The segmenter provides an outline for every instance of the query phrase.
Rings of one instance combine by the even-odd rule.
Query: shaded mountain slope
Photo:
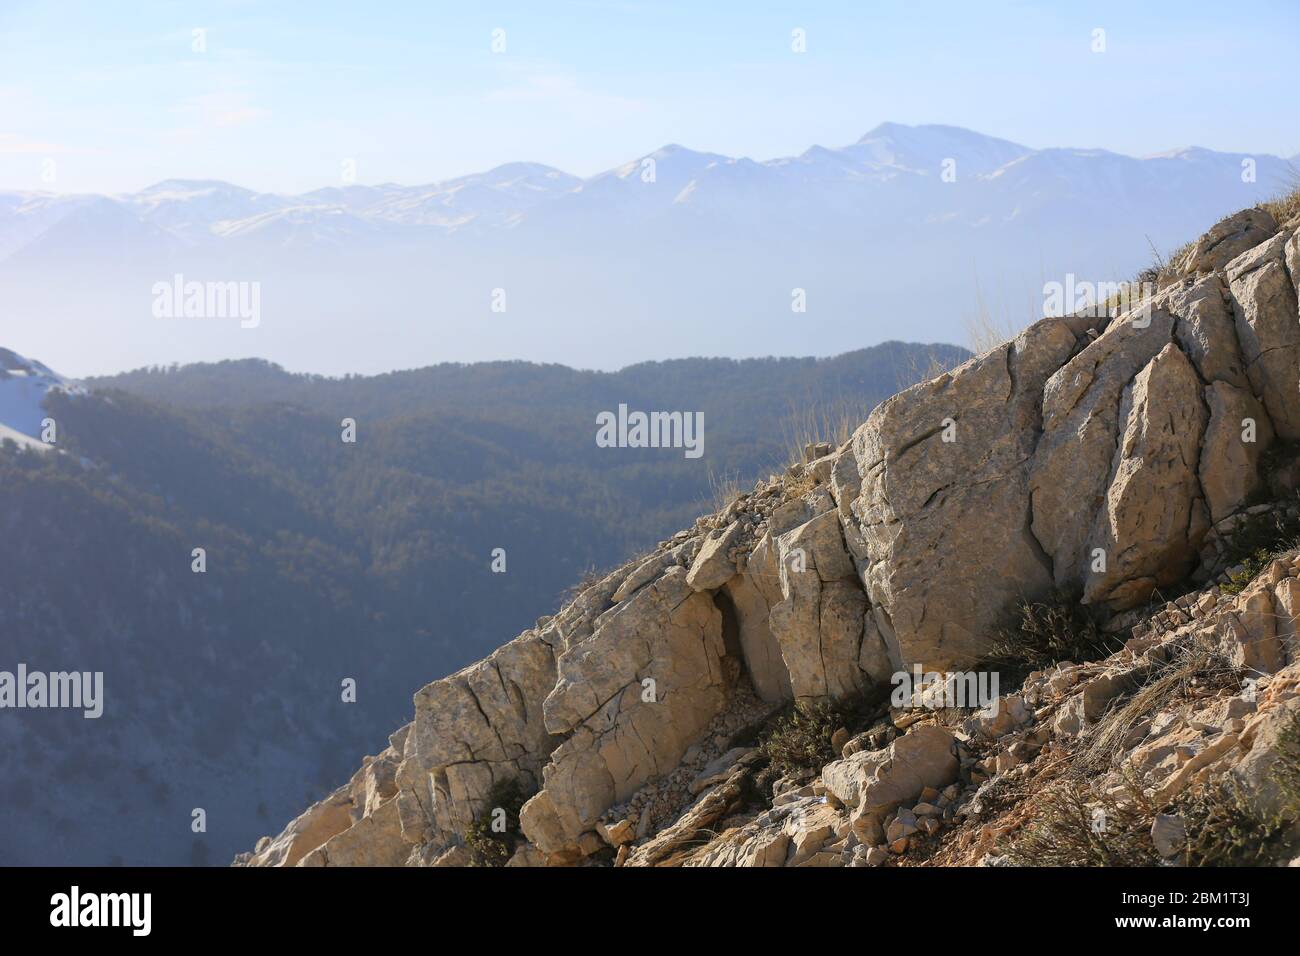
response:
[[[527,625],[590,567],[608,567],[652,545],[712,496],[710,473],[752,480],[789,456],[781,425],[797,407],[834,414],[819,380],[821,368],[835,368],[835,399],[865,411],[934,360],[950,365],[966,356],[961,349],[897,344],[832,360],[702,361],[638,368],[625,377],[519,365],[443,368],[340,381],[290,376],[265,363],[249,362],[131,374],[77,388],[13,353],[1,353],[0,395],[23,393],[21,424],[28,451],[0,441],[0,627],[9,648],[3,669],[103,671],[106,700],[102,718],[33,709],[4,724],[0,763],[9,812],[0,831],[0,857],[5,863],[200,863],[224,860],[275,820],[343,780],[370,741],[398,726],[426,673],[449,673],[499,646],[500,636]],[[618,403],[705,411],[706,458],[687,461],[679,449],[597,449],[594,416]],[[57,443],[40,442],[39,420],[57,421]],[[344,416],[358,420],[357,443],[341,442]],[[190,831],[195,808],[207,811],[207,832]],[[356,681],[356,703],[341,701],[344,679]],[[505,573],[492,570],[495,548],[505,549]],[[195,548],[204,549],[205,571],[193,571]],[[114,826],[101,826],[103,807],[112,807]]]

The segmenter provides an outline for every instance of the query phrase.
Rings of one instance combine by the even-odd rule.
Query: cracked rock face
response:
[[[857,478],[833,472],[842,510],[848,498],[846,540],[862,543],[856,557],[870,604],[902,662],[939,669],[978,659],[987,634],[1016,599],[1041,597],[1052,585],[1114,612],[1135,606],[1194,567],[1208,525],[1238,511],[1260,483],[1259,458],[1274,436],[1295,437],[1300,420],[1300,316],[1296,298],[1297,237],[1276,231],[1267,214],[1239,216],[1203,240],[1193,267],[1223,270],[1180,280],[1137,309],[1114,318],[1043,320],[1012,342],[882,403],[853,438]],[[1253,440],[1247,440],[1246,418],[1253,421]]]
[[[1296,371],[1300,364],[1300,322],[1297,318],[1297,275],[1291,271],[1296,266],[1295,237],[1281,234],[1236,258],[1226,266],[1236,321],[1236,329],[1252,390],[1266,406],[1277,434],[1289,440],[1300,440],[1300,391]]]
[[[862,486],[849,508],[863,547],[863,580],[887,640],[894,644],[903,665],[949,663],[966,659],[979,647],[981,636],[1005,605],[1023,593],[1045,590],[1051,583],[1050,565],[1030,530],[1029,465],[1036,441],[1041,389],[1046,378],[1068,358],[1076,337],[1064,322],[1046,319],[1015,340],[929,382],[913,387],[879,406],[855,436],[853,447]]]
[[[1103,334],[1049,378],[1043,390],[1043,432],[1031,466],[1033,532],[1051,559],[1056,586],[1063,588],[1086,587],[1094,557],[1089,546],[1098,515],[1105,503],[1117,444],[1124,393],[1135,377],[1171,340],[1175,318],[1164,309],[1154,311],[1144,327],[1137,312],[1112,321]]]
[[[725,703],[727,686],[735,679],[725,669],[721,614],[709,595],[695,591],[687,581],[687,571],[677,566],[629,600],[603,615],[591,636],[566,650],[558,659],[558,678],[543,707],[548,731],[564,738],[543,770],[543,790],[521,810],[521,827],[530,840],[547,855],[581,854],[579,839],[611,804],[627,798],[652,777],[671,771]]]
[[[783,600],[777,551],[769,535],[763,535],[751,554],[745,571],[728,580],[725,590],[736,612],[739,639],[747,670],[755,692],[762,700],[777,703],[793,699],[794,694],[789,670],[782,655],[781,647],[771,627],[772,608]]]
[[[1243,389],[1249,389],[1249,381],[1237,339],[1233,309],[1225,283],[1219,274],[1212,274],[1196,280],[1187,280],[1167,291],[1168,310],[1179,318],[1173,330],[1179,345],[1196,367],[1200,378],[1206,382],[1220,382]]]
[[[869,684],[857,665],[868,611],[868,599],[856,579],[855,570],[846,550],[837,513],[829,510],[777,538],[782,600],[773,607],[769,618],[796,700],[845,699],[861,692]]]
[[[1084,601],[1129,607],[1147,599],[1156,588],[1176,583],[1192,569],[1208,520],[1197,477],[1201,438],[1208,416],[1201,400],[1201,387],[1188,358],[1171,342],[1143,368],[1124,392],[1119,412],[1120,439],[1110,473],[1104,508],[1097,514],[1090,541],[1089,554],[1103,553],[1108,557],[1104,571],[1091,569],[1084,582]]]
[[[913,729],[882,750],[858,752],[845,759],[826,765],[823,769],[822,778],[826,788],[844,805],[878,821],[890,810],[905,802],[914,802],[924,789],[945,787],[957,778],[958,761],[954,751],[956,739],[943,727],[924,725]]]
[[[528,631],[484,660],[442,680],[433,682],[414,695],[416,716],[397,778],[402,829],[411,845],[463,833],[473,820],[474,807],[486,796],[495,782],[506,779],[536,780],[540,775],[541,757],[549,748],[550,738],[543,723],[542,703],[554,684],[555,667],[552,649],[538,631]]]
[[[1248,390],[1216,380],[1204,388],[1204,397],[1210,418],[1205,432],[1199,467],[1199,478],[1212,521],[1216,523],[1235,513],[1263,483],[1260,471],[1260,459],[1274,439],[1270,420],[1262,405]],[[1254,428],[1254,442],[1243,441],[1250,425]]]

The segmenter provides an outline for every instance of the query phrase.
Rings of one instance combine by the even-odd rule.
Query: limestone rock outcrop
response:
[[[1134,628],[1125,646],[1104,659],[1084,664],[1065,663],[1030,674],[1022,687],[963,720],[939,710],[895,710],[893,722],[907,728],[888,745],[861,750],[829,763],[805,786],[784,790],[762,812],[737,812],[737,792],[746,768],[738,764],[667,829],[631,852],[621,865],[831,867],[907,865],[1044,865],[1024,841],[1043,825],[1089,827],[1122,799],[1147,839],[1130,864],[1185,864],[1200,821],[1186,818],[1216,792],[1239,793],[1259,820],[1290,820],[1292,831],[1273,835],[1273,853],[1290,860],[1300,842],[1300,809],[1293,780],[1300,771],[1300,648],[1293,641],[1300,584],[1300,554],[1292,551],[1236,596],[1212,587],[1173,603]],[[1083,803],[1084,821],[1055,814],[1043,798],[1064,790]],[[1243,664],[1238,670],[1223,670],[1227,657]],[[1215,864],[1201,856],[1191,862]]]
[[[944,668],[979,658],[987,634],[1014,599],[1040,597],[1052,586],[1114,613],[1136,606],[1194,569],[1211,526],[1243,509],[1261,484],[1260,460],[1275,435],[1292,439],[1300,394],[1300,310],[1287,254],[1298,241],[1262,213],[1241,216],[1207,236],[1185,275],[1120,315],[1042,320],[1011,342],[945,375],[902,392],[877,408],[853,438],[854,474],[841,458],[831,476],[872,611],[893,653],[902,663]],[[1242,251],[1243,236],[1260,241]]]
[[[1172,343],[1166,345],[1136,376],[1122,397],[1118,421],[1120,439],[1109,474],[1105,505],[1098,514],[1089,539],[1089,554],[1103,553],[1107,558],[1104,571],[1092,567],[1084,582],[1084,601],[1129,607],[1147,599],[1157,588],[1169,586],[1184,578],[1196,560],[1199,542],[1209,524],[1197,473],[1201,437],[1208,419],[1200,394],[1201,387],[1189,359]]]
[[[649,780],[674,768],[687,749],[725,705],[728,689],[739,671],[723,664],[728,652],[722,636],[722,617],[710,596],[693,590],[682,568],[675,568],[623,604],[613,607],[588,639],[566,649],[558,659],[558,680],[543,704],[547,731],[563,739],[543,769],[542,789],[521,810],[521,825],[531,841],[548,856],[582,856],[581,836],[593,830],[603,810],[628,797]]]
[[[1272,216],[1265,210],[1258,208],[1250,208],[1223,219],[1192,245],[1178,265],[1185,274],[1221,271],[1238,255],[1261,244],[1277,233],[1278,225]]]
[[[475,665],[427,685],[414,696],[415,718],[350,781],[237,862],[259,865],[460,865],[472,858],[464,838],[505,783],[528,796],[519,812],[520,844],[510,865],[569,864],[611,857],[620,865],[881,865],[950,825],[965,787],[1030,764],[1049,739],[1074,747],[1138,679],[1122,668],[1063,666],[972,724],[909,718],[845,741],[811,784],[788,780],[765,815],[731,827],[753,785],[753,749],[736,743],[741,728],[781,707],[880,698],[900,670],[958,668],[980,659],[1011,606],[1058,590],[1084,602],[1122,631],[1131,613],[1168,587],[1219,576],[1223,534],[1257,513],[1266,459],[1276,442],[1300,440],[1300,239],[1258,209],[1230,217],[1197,242],[1156,289],[1123,311],[1044,318],[1001,346],[882,402],[840,447],[812,443],[800,462],[581,591],[572,601]],[[1213,631],[1234,665],[1272,676],[1295,666],[1296,575],[1287,568],[1215,610]],[[1166,773],[1159,727],[1141,755],[1159,787],[1170,787],[1248,746],[1252,725],[1235,725],[1213,748]],[[1177,614],[1217,607],[1213,590]],[[1259,775],[1247,749],[1239,772]]]
[[[1226,267],[1233,302],[1237,333],[1251,386],[1268,411],[1276,433],[1289,440],[1300,440],[1300,387],[1297,383],[1296,370],[1300,363],[1300,324],[1297,320],[1297,283],[1300,277],[1292,272],[1296,262],[1295,237],[1280,233],[1268,241],[1236,257]]]

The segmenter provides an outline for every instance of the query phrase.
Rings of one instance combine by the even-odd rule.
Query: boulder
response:
[[[845,805],[856,810],[855,816],[872,818],[878,822],[891,810],[904,803],[914,803],[926,787],[943,788],[957,778],[958,762],[954,753],[955,739],[947,729],[931,724],[921,724],[913,727],[884,750],[859,752],[824,767],[822,777],[825,787]]]
[[[869,606],[845,547],[837,513],[827,510],[775,540],[782,600],[771,608],[769,622],[787,672],[795,700],[845,699],[863,691],[865,683],[857,664]]]
[[[1107,495],[1115,469],[1124,393],[1137,375],[1171,342],[1175,319],[1166,309],[1156,308],[1147,315],[1138,310],[1113,320],[1102,334],[1050,376],[1042,390],[1042,436],[1034,452],[1029,481],[1032,498],[1032,527],[1034,536],[1050,559],[1056,585],[1063,590],[1082,591],[1089,583],[1093,559],[1091,548],[1099,516],[1107,504]],[[1112,589],[1119,581],[1112,575],[1107,582]],[[1192,402],[1200,407],[1199,390]]]
[[[635,833],[631,823],[624,818],[611,825],[598,824],[597,830],[609,845],[616,848],[634,841]]]
[[[1047,318],[1008,343],[934,379],[909,388],[878,406],[854,436],[852,445],[862,486],[850,508],[863,551],[859,562],[882,638],[906,668],[917,662],[929,670],[967,662],[983,652],[987,635],[999,622],[1006,608],[1022,596],[1039,594],[1051,587],[1053,571],[1029,528],[1030,500],[1027,466],[1037,440],[1042,385],[1068,358],[1075,346],[1075,334],[1065,321]]]
[[[353,825],[353,803],[348,787],[341,787],[294,819],[275,839],[262,843],[248,864],[252,866],[294,866],[311,852]]]
[[[1236,512],[1263,483],[1259,460],[1273,440],[1273,429],[1265,409],[1248,390],[1216,380],[1203,389],[1209,417],[1199,461],[1198,476],[1209,509],[1211,522],[1216,523]],[[1254,442],[1245,441],[1247,419],[1254,422]]]
[[[336,835],[302,859],[299,866],[379,866],[390,867],[404,865],[411,852],[411,846],[403,839],[396,800],[391,799],[344,831]]]
[[[1286,655],[1277,631],[1278,617],[1275,613],[1272,594],[1264,582],[1258,582],[1239,597],[1236,610],[1220,615],[1217,622],[1220,639],[1233,663],[1257,675],[1275,672],[1285,665]]]
[[[1289,664],[1300,662],[1300,580],[1294,577],[1285,577],[1278,582],[1274,589],[1275,621],[1276,635],[1284,655]]]
[[[1221,271],[1231,260],[1271,238],[1278,230],[1277,223],[1267,211],[1259,208],[1250,208],[1236,213],[1223,219],[1197,240],[1189,250],[1174,265],[1180,271],[1187,274]]]
[[[1105,552],[1105,571],[1094,570],[1090,563],[1084,582],[1084,601],[1124,609],[1146,601],[1155,589],[1175,584],[1191,570],[1197,560],[1201,539],[1209,525],[1197,475],[1200,441],[1208,417],[1201,399],[1201,385],[1188,358],[1171,342],[1153,358],[1124,391],[1119,412],[1120,440],[1110,469],[1104,508],[1099,512],[1087,545],[1087,555]]]
[[[1237,339],[1234,312],[1224,281],[1219,274],[1212,274],[1171,288],[1157,298],[1177,319],[1174,331],[1177,342],[1195,366],[1202,380],[1209,383],[1222,382],[1242,389],[1249,388],[1249,381]]]
[[[856,433],[854,438],[834,455],[829,478],[829,483],[832,496],[841,517],[847,519],[852,515],[852,505],[861,492],[862,477],[858,469],[858,455],[856,449],[858,439]]]
[[[543,770],[543,787],[521,810],[521,826],[528,839],[549,856],[578,854],[580,837],[592,829],[607,807],[627,798],[651,778],[671,771],[725,703],[728,689],[721,615],[708,594],[696,592],[686,581],[687,571],[677,566],[603,617],[590,637],[566,650],[557,660],[557,680],[543,707],[547,731],[563,738]]]
[[[740,522],[734,521],[724,529],[712,531],[705,538],[696,556],[686,579],[687,583],[697,591],[713,590],[720,587],[737,573],[736,563],[730,556],[730,552],[740,540],[742,529]]]
[[[353,777],[348,786],[352,801],[354,819],[372,814],[378,806],[397,794],[396,773],[401,757],[399,753],[389,750],[377,756],[369,756],[364,759],[362,766]]]
[[[978,711],[967,720],[964,728],[967,733],[973,736],[977,735],[990,740],[995,740],[1013,731],[1031,718],[1031,713],[1024,703],[1024,698],[1018,693],[999,698],[991,705]]]
[[[1241,786],[1251,807],[1264,818],[1277,814],[1287,805],[1288,798],[1280,786],[1274,771],[1282,735],[1296,726],[1296,721],[1300,719],[1300,696],[1294,696],[1279,703],[1260,717],[1250,737],[1247,751],[1231,770],[1232,776]]]
[[[1151,830],[1152,840],[1158,854],[1165,859],[1175,857],[1185,849],[1187,838],[1186,825],[1181,816],[1170,814],[1160,813],[1155,815]]]
[[[424,687],[414,695],[415,718],[396,777],[400,819],[411,843],[453,840],[463,835],[495,782],[506,778],[518,779],[525,790],[535,790],[551,740],[544,723],[543,702],[556,683],[555,653],[539,631],[531,629],[472,666]]]
[[[1233,302],[1237,333],[1251,386],[1268,411],[1275,431],[1286,440],[1300,440],[1300,307],[1297,303],[1297,286],[1288,269],[1285,258],[1288,243],[1294,243],[1294,238],[1281,233],[1270,240],[1238,256],[1226,268]]]
[[[617,603],[624,601],[638,590],[656,579],[669,567],[677,563],[676,557],[686,550],[683,546],[670,550],[658,551],[639,563],[622,582],[611,598],[612,602]]]
[[[744,572],[732,577],[722,589],[736,613],[739,641],[746,669],[754,689],[760,698],[771,703],[779,703],[793,699],[793,692],[779,643],[770,626],[771,608],[783,600],[776,549],[769,535],[764,534],[751,553]]]

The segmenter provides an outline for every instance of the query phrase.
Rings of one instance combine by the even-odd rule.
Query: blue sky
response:
[[[544,2],[215,2],[0,2],[0,189],[126,191],[171,177],[225,179],[258,189],[301,191],[339,183],[344,161],[353,160],[358,182],[429,182],[521,159],[547,163],[584,176],[669,144],[763,159],[852,142],[881,121],[951,123],[1036,146],[1087,146],[1141,155],[1187,145],[1288,155],[1300,152],[1300,109],[1295,98],[1300,3],[1260,0],[1236,8],[1217,2],[1132,3],[700,2],[669,0],[548,0]],[[807,52],[790,49],[795,28],[806,31]],[[1091,52],[1094,29],[1105,29],[1106,52]],[[206,53],[192,50],[194,29],[206,29]],[[505,52],[491,50],[496,29],[504,30]]]

